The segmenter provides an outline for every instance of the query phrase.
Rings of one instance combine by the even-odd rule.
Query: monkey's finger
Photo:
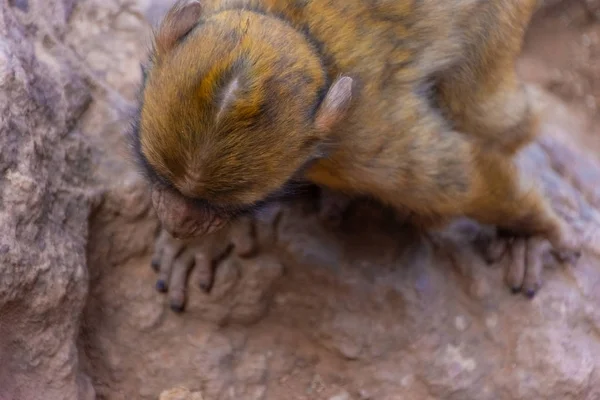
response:
[[[255,216],[255,220],[263,224],[268,226],[272,226],[280,216],[283,212],[283,206],[279,203],[271,203],[261,208],[256,212]]]
[[[154,271],[158,273],[160,269],[160,261],[162,254],[162,253],[161,249],[158,249],[153,256],[151,260],[151,267]]]
[[[206,293],[210,292],[213,284],[214,276],[213,266],[212,260],[207,254],[199,252],[195,254],[195,264],[194,273],[195,275],[194,280],[198,286]]]
[[[248,257],[252,255],[256,248],[256,227],[254,221],[248,218],[240,219],[237,225],[231,230],[231,239],[234,249],[233,249],[236,254],[242,257]]]
[[[567,226],[563,224],[563,228],[559,231],[563,233],[554,237],[549,237],[551,245],[552,243],[552,248],[551,252],[560,263],[566,263],[575,265],[581,256],[580,244],[574,232]]]
[[[568,264],[572,266],[575,266],[581,257],[581,251],[577,250],[558,250],[552,249],[551,252],[554,257],[559,263],[564,264]]]
[[[526,266],[523,284],[523,291],[527,297],[532,298],[534,297],[541,284],[541,276],[544,264],[543,265],[544,252],[548,247],[544,245],[547,243],[544,239],[537,237],[532,237],[527,241],[526,260]]]
[[[505,254],[508,247],[508,241],[501,239],[494,239],[496,240],[491,240],[487,247],[485,254],[485,259],[488,264],[498,263],[502,258]]]
[[[234,240],[234,249],[235,253],[241,257],[248,257],[254,254],[257,248],[256,241],[254,236],[249,234],[244,235],[237,235],[233,238]]]
[[[159,272],[160,268],[161,261],[164,248],[166,246],[166,242],[168,238],[166,230],[161,230],[161,231],[155,241],[153,255],[151,261],[151,267],[155,272]]]
[[[186,292],[189,273],[194,264],[195,256],[192,251],[184,251],[173,264],[172,270],[169,283],[169,301],[171,309],[176,312],[182,312],[184,309],[186,297]]]
[[[526,247],[525,240],[521,239],[515,239],[510,248],[511,252],[511,258],[507,273],[507,283],[513,293],[518,293],[522,288],[526,267],[525,262],[526,264]]]
[[[503,239],[496,238],[484,233],[479,233],[475,238],[474,243],[475,247],[484,260],[488,264],[493,264],[498,262],[502,259],[506,252],[508,248],[508,241]]]
[[[158,278],[156,284],[156,289],[161,293],[167,292],[173,264],[176,258],[183,248],[183,244],[178,242],[173,242],[163,247],[159,270],[158,273]]]

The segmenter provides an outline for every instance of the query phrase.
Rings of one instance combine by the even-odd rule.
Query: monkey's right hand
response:
[[[205,292],[209,293],[213,286],[218,265],[233,252],[238,256],[244,258],[254,256],[257,250],[257,244],[254,229],[254,223],[252,219],[243,217],[225,227],[207,235],[186,239],[178,239],[171,235],[167,229],[162,229],[155,243],[154,254],[152,260],[152,267],[158,274],[156,288],[159,292],[168,293],[169,303],[172,310],[178,312],[183,311],[186,301],[186,294],[190,276],[193,276],[192,281]]]
[[[162,293],[168,293],[170,308],[176,312],[182,312],[185,307],[188,283],[192,270],[194,276],[193,281],[197,283],[198,287],[206,292],[210,292],[214,282],[214,275],[218,264],[232,250],[233,245],[226,230],[206,236],[183,240],[173,237],[166,229],[162,229],[155,243],[154,254],[152,260],[152,267],[158,274],[156,289]]]

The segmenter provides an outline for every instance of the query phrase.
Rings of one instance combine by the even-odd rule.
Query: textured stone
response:
[[[192,284],[188,285],[189,305],[181,315],[170,311],[167,298],[154,290],[156,276],[150,266],[150,253],[158,228],[145,186],[129,165],[123,139],[140,77],[139,65],[148,47],[149,28],[173,1],[169,0],[63,0],[5,0],[0,3],[0,249],[0,400],[75,399],[119,399],[206,400],[238,399],[395,400],[401,399],[496,400],[512,399],[589,400],[600,398],[600,289],[600,143],[593,105],[600,101],[597,66],[600,59],[597,21],[586,19],[581,0],[550,1],[534,23],[518,71],[543,89],[535,95],[544,112],[543,137],[520,156],[520,166],[541,182],[554,207],[584,241],[584,255],[576,267],[547,267],[541,292],[531,301],[510,294],[504,285],[502,265],[487,266],[475,255],[471,241],[478,228],[463,220],[425,239],[389,219],[384,211],[373,207],[357,208],[338,228],[321,226],[310,202],[293,204],[267,216],[257,234],[263,245],[258,255],[248,258],[230,256],[219,262],[213,289],[208,295]]]
[[[92,200],[86,189],[90,174],[89,151],[80,133],[72,128],[91,99],[81,75],[62,60],[44,52],[43,44],[36,41],[30,30],[16,18],[15,9],[2,2],[0,13],[0,145],[2,152],[0,160],[0,358],[0,399],[93,399],[94,391],[87,376],[81,373],[75,339],[78,333],[80,318],[88,290],[88,275],[85,256],[89,212]],[[11,3],[21,11],[27,11],[32,2]],[[61,6],[61,2],[46,2],[48,7]]]

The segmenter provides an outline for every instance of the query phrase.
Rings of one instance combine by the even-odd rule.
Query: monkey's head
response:
[[[309,163],[321,157],[320,149],[328,134],[345,115],[351,100],[352,78],[341,77],[331,84],[317,50],[303,34],[279,18],[247,10],[229,10],[203,15],[202,5],[198,2],[180,1],[167,14],[155,34],[153,51],[145,73],[140,109],[133,135],[135,150],[143,170],[151,181],[153,205],[164,227],[176,237],[183,238],[211,233],[238,215],[252,210],[279,195],[291,179]]]

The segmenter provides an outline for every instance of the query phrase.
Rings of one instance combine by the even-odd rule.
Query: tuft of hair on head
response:
[[[217,125],[219,123],[223,115],[230,107],[234,101],[240,89],[240,76],[235,76],[227,84],[221,94],[219,101],[218,110],[215,116],[215,121]]]
[[[167,13],[160,24],[154,35],[155,56],[159,59],[170,52],[184,36],[188,34],[197,24],[202,14],[203,9],[201,3],[197,0],[178,0]]]

